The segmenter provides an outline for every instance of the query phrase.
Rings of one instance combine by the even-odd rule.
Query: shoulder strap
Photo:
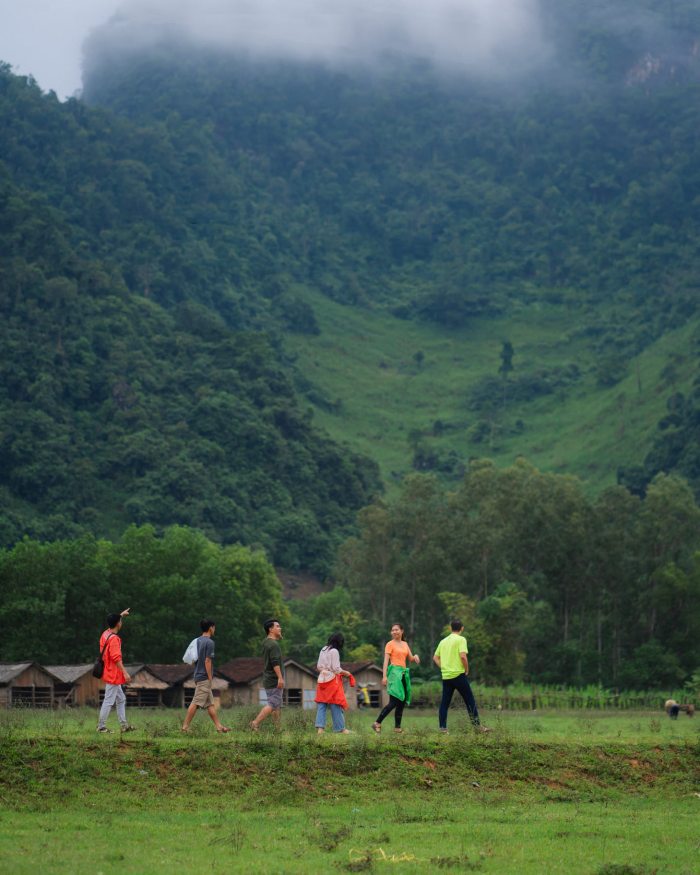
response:
[[[115,633],[110,633],[112,634],[108,635],[102,648],[100,656],[101,660],[103,658],[105,650],[109,641],[113,636],[114,638]]]

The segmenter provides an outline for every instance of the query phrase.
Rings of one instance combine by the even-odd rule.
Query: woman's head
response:
[[[343,634],[339,632],[334,632],[329,638],[327,642],[327,647],[331,649],[336,649],[340,653],[344,645],[344,638]]]
[[[405,641],[404,627],[398,623],[394,623],[391,627],[391,632],[392,638],[398,641]]]

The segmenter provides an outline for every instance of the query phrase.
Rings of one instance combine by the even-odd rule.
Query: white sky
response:
[[[119,0],[0,0],[0,60],[12,65],[14,72],[21,75],[33,75],[43,90],[54,90],[62,99],[72,95],[81,85],[81,48],[84,39],[93,28],[107,21],[119,5]]]

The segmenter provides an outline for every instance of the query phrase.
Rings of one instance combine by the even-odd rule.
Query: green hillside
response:
[[[697,372],[697,351],[700,323],[698,316],[668,332],[626,363],[625,375],[612,387],[598,385],[596,354],[578,329],[580,315],[574,310],[547,303],[518,307],[506,316],[477,320],[472,326],[451,332],[418,322],[405,322],[380,311],[361,311],[315,296],[310,298],[321,332],[313,338],[289,338],[286,346],[294,351],[296,365],[303,377],[296,382],[314,404],[315,418],[335,439],[347,441],[379,462],[388,487],[409,470],[436,470],[451,478],[459,475],[459,465],[476,456],[488,456],[505,465],[521,454],[543,470],[579,475],[594,490],[616,483],[618,467],[643,464],[673,391],[690,391]],[[580,370],[580,379],[529,401],[508,399],[520,374],[553,374],[572,365]],[[469,407],[474,389],[486,378],[499,379],[501,345],[507,337],[515,351],[512,374],[490,411]],[[675,361],[672,386],[663,370]]]
[[[458,483],[471,458],[488,456],[505,465],[521,454],[546,471],[577,473],[594,492],[618,479],[640,495],[658,471],[677,471],[700,493],[700,397],[698,359],[700,176],[697,164],[700,23],[695,3],[679,2],[666,12],[658,2],[601,4],[547,3],[552,56],[528,77],[495,84],[440,74],[425,63],[406,60],[365,70],[278,61],[257,62],[195,45],[181,36],[136,50],[115,38],[108,23],[88,44],[84,99],[61,102],[5,67],[0,70],[0,448],[0,542],[11,545],[25,533],[42,539],[119,533],[129,522],[195,526],[216,541],[263,545],[279,565],[328,572],[339,543],[353,530],[356,513],[382,489],[376,463],[389,490],[409,471],[434,472],[448,484]]]

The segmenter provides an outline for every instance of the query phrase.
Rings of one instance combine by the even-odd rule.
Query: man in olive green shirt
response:
[[[250,723],[250,727],[253,731],[257,731],[261,722],[271,714],[275,722],[279,727],[283,694],[284,682],[282,671],[282,657],[279,642],[282,636],[281,625],[277,619],[270,619],[263,623],[267,636],[262,645],[264,666],[263,671],[263,687],[266,693],[266,702],[256,718]]]
[[[458,620],[452,620],[451,625],[451,634],[441,640],[436,649],[433,660],[440,669],[442,677],[442,698],[439,710],[439,726],[441,732],[447,733],[447,716],[450,704],[455,690],[459,692],[463,699],[469,716],[474,726],[483,732],[488,732],[488,729],[480,724],[477,706],[468,679],[469,668],[467,643],[466,638],[461,635],[465,626]]]

